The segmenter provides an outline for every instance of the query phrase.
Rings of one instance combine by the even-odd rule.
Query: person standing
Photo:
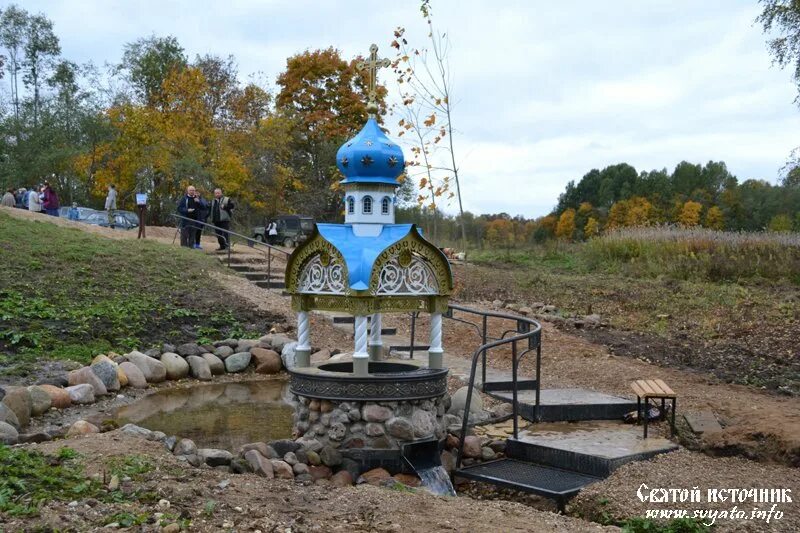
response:
[[[224,196],[221,188],[214,189],[214,199],[211,206],[211,212],[212,224],[217,228],[215,229],[219,245],[218,251],[226,250],[230,246],[229,241],[229,235],[226,231],[230,230],[231,212],[234,208],[234,204],[228,197]]]
[[[40,192],[41,187],[35,187],[31,189],[28,195],[28,207],[29,211],[33,212],[38,213],[42,212],[42,203],[41,199]]]
[[[195,243],[195,225],[193,221],[196,220],[198,212],[197,213],[198,204],[196,200],[196,191],[195,187],[190,185],[187,189],[186,193],[178,203],[177,210],[179,215],[183,217],[180,222],[181,234],[181,246],[193,248]]]
[[[209,216],[209,204],[202,197],[200,192],[196,192],[197,212],[197,216],[195,226],[195,236],[194,249],[202,249],[201,244],[201,239],[205,224]]]
[[[43,193],[43,199],[42,206],[47,215],[59,217],[59,207],[60,207],[58,195],[52,188],[49,182],[45,181]]]
[[[277,226],[276,222],[274,220],[269,223],[267,230],[268,239],[268,243],[272,245],[276,244],[277,239],[278,235]]]
[[[0,201],[0,205],[7,207],[16,207],[16,199],[14,195],[14,191],[12,187],[6,191]]]

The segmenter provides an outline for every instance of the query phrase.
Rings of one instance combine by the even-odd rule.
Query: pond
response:
[[[121,424],[132,423],[152,430],[193,440],[199,447],[224,449],[234,452],[243,444],[259,441],[267,441],[291,437],[294,408],[285,400],[288,396],[288,383],[283,380],[262,380],[247,382],[197,385],[192,387],[168,389],[153,393],[117,410],[115,419]]]

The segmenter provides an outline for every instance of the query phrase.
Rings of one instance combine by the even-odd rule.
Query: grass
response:
[[[248,331],[244,325],[253,322],[252,312],[221,294],[208,273],[222,268],[212,257],[187,249],[167,246],[156,242],[110,239],[47,223],[19,220],[0,213],[0,324],[0,376],[29,374],[41,359],[67,359],[86,364],[95,354],[144,348],[166,342],[205,341],[231,335],[242,336]]]

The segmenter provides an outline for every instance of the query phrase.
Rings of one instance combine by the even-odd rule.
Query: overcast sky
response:
[[[759,178],[774,182],[793,147],[800,145],[800,110],[793,103],[795,92],[789,72],[773,68],[760,27],[753,22],[760,10],[756,0],[696,0],[523,1],[433,0],[436,25],[450,35],[455,110],[456,148],[462,174],[465,209],[477,212],[505,212],[533,217],[549,213],[568,180],[577,180],[590,169],[626,161],[640,170],[672,168],[683,159],[697,163],[722,159],[739,179]],[[54,22],[65,57],[80,62],[119,62],[124,43],[149,34],[176,36],[191,58],[198,54],[235,55],[242,79],[258,71],[273,85],[288,56],[304,50],[334,46],[347,58],[363,52],[375,41],[387,56],[393,28],[406,25],[413,44],[426,36],[416,0],[376,1],[242,0],[210,1],[24,0],[18,4],[33,12],[44,11]]]

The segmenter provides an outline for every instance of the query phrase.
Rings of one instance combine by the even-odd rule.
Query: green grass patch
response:
[[[42,358],[74,360],[84,364],[99,353],[145,348],[166,341],[179,343],[197,339],[209,340],[231,335],[243,336],[248,332],[244,325],[253,322],[252,313],[241,304],[235,304],[229,294],[221,291],[208,274],[223,269],[214,258],[196,251],[145,240],[111,239],[43,222],[25,221],[0,214],[0,322],[0,376],[23,376],[30,372]]]

